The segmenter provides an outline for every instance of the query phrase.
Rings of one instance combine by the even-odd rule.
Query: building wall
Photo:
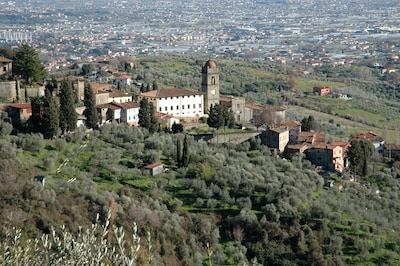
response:
[[[16,101],[17,95],[16,96],[17,90],[16,86],[16,81],[8,81],[6,82],[0,82],[0,98],[10,102],[15,101]],[[21,91],[19,91],[20,98],[24,98],[24,94],[21,95]],[[19,90],[19,85],[18,88]]]
[[[135,124],[137,125],[139,119],[138,118],[140,108],[131,108],[129,109],[122,109],[121,116],[121,122],[125,122],[131,124]]]
[[[156,105],[156,111],[177,117],[195,117],[199,116],[200,117],[204,116],[204,101],[203,95],[192,95],[188,96],[170,97],[157,99]]]
[[[130,96],[113,97],[111,99],[110,97],[108,101],[111,102],[121,103],[128,102],[132,101],[132,96],[128,95]]]
[[[270,130],[272,129],[265,131],[266,138],[265,136],[266,145],[271,148],[274,148],[278,149],[279,153],[283,153],[289,141],[289,132],[290,131],[286,130],[280,132],[276,130]]]
[[[231,107],[234,114],[236,123],[242,124],[243,123],[247,123],[251,119],[249,115],[246,115],[246,111],[250,111],[248,110],[250,109],[246,110],[245,102],[245,98],[241,97],[234,97],[232,100],[232,105]]]
[[[107,93],[104,93],[100,94],[95,94],[95,97],[96,105],[102,104],[109,103],[109,94]]]

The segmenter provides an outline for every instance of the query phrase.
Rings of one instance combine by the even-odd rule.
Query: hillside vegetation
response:
[[[238,144],[213,144],[195,141],[190,135],[159,132],[151,134],[145,129],[112,123],[90,132],[80,129],[61,138],[46,139],[40,134],[11,134],[12,128],[6,115],[2,112],[0,122],[0,224],[0,265],[128,265],[397,265],[400,258],[400,224],[399,181],[400,167],[397,161],[377,162],[370,164],[369,175],[352,182],[352,176],[346,172],[341,176],[333,175],[334,187],[324,186],[326,181],[313,166],[300,155],[290,161],[274,156],[257,138]],[[240,95],[259,103],[285,106],[289,118],[300,120],[310,114],[317,118],[320,132],[329,134],[330,139],[347,139],[353,132],[371,130],[383,135],[388,142],[395,142],[398,137],[398,95],[396,85],[381,81],[379,76],[366,68],[340,67],[333,69],[316,69],[309,75],[300,74],[293,68],[277,66],[271,63],[221,59],[217,61],[220,68],[222,93]],[[134,76],[146,83],[158,82],[159,86],[200,89],[202,58],[161,56],[135,58]],[[352,96],[353,100],[345,101],[330,97],[318,97],[310,93],[314,85],[326,85]],[[168,170],[156,176],[150,176],[143,167],[161,161]],[[177,158],[186,137],[188,155],[184,164]],[[45,176],[44,184],[34,180],[34,176]],[[366,75],[367,79],[361,79],[359,75]]]
[[[188,167],[176,168],[177,142],[183,141],[184,135],[157,133],[150,135],[145,130],[120,124],[109,124],[87,135],[79,131],[62,139],[46,140],[40,135],[3,135],[1,142],[1,196],[2,252],[9,244],[13,254],[26,245],[26,241],[54,231],[55,236],[63,237],[60,225],[67,226],[64,230],[76,236],[75,242],[80,244],[79,226],[90,228],[98,213],[103,224],[109,212],[109,229],[104,237],[108,241],[105,245],[98,236],[92,245],[109,246],[109,252],[101,261],[106,264],[108,260],[122,255],[112,253],[111,246],[118,245],[121,235],[112,231],[112,225],[124,228],[127,247],[133,245],[131,235],[142,237],[135,261],[138,265],[242,265],[252,262],[267,265],[396,265],[399,259],[399,184],[397,167],[376,166],[364,185],[349,181],[348,175],[336,180],[340,187],[323,188],[324,181],[309,162],[297,157],[291,162],[272,156],[256,139],[237,145],[210,145],[204,142],[197,143],[189,138],[190,158]],[[0,263],[7,265],[35,256],[37,261],[46,264],[45,252],[31,250],[22,256],[1,255]],[[143,170],[143,166],[160,161],[170,170],[153,178]],[[13,247],[13,233],[13,227],[22,229],[17,247]],[[76,257],[63,253],[63,265],[76,264]],[[33,180],[34,173],[47,176],[44,186]],[[56,249],[49,249],[55,262],[60,252]],[[38,250],[47,250],[42,241],[38,243]],[[131,231],[135,222],[138,231]]]

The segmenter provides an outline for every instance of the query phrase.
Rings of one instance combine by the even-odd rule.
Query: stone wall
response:
[[[9,81],[5,82],[0,82],[0,102],[17,102],[17,96],[16,81]],[[24,102],[25,96],[25,90],[27,90],[27,93],[28,97],[44,96],[44,87],[38,87],[20,88],[20,85],[18,81],[19,102]]]
[[[0,82],[0,101],[4,101],[11,102],[16,101],[17,96],[16,93],[16,81],[8,81],[6,82]],[[19,89],[19,86],[18,87]],[[21,94],[20,95],[21,97]]]

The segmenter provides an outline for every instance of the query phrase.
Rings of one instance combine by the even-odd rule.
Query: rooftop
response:
[[[185,89],[177,88],[172,88],[170,89],[163,89],[155,90],[143,93],[142,92],[139,96],[155,98],[178,97],[184,96],[199,95],[203,95],[204,93],[197,91]]]

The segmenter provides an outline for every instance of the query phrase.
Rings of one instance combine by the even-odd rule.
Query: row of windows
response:
[[[169,106],[171,107],[165,106],[164,109],[164,111],[172,110],[170,111],[174,110],[174,106]],[[191,106],[189,103],[187,106],[187,109],[190,109],[191,107]],[[185,109],[185,105],[182,105],[181,108],[183,110]],[[202,108],[202,105],[200,104],[198,104],[198,108]],[[177,105],[175,110],[179,110],[179,105]],[[196,108],[196,104],[194,104],[192,105],[194,109]],[[162,107],[159,107],[159,111],[161,112],[162,111]]]
[[[174,97],[170,97],[171,100],[181,98],[189,98],[198,96],[196,95],[188,95],[186,96],[182,96]],[[167,99],[168,99],[168,97],[164,98]]]

